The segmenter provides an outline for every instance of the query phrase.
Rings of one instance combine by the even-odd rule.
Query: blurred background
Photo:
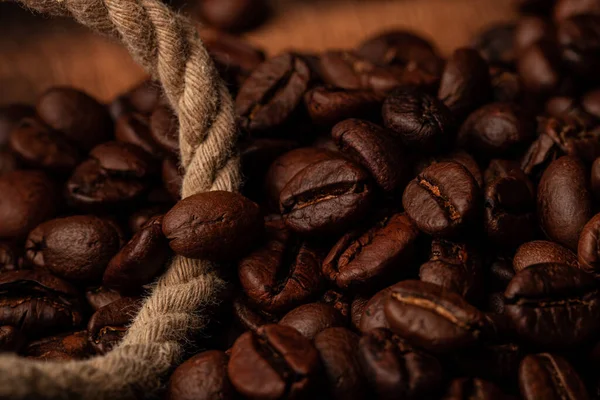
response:
[[[471,43],[473,38],[483,27],[512,20],[515,16],[514,1],[505,0],[275,0],[257,6],[254,0],[172,0],[170,6],[209,26],[242,36],[269,55],[291,49],[315,53],[325,49],[354,47],[369,36],[392,27],[407,28],[433,40],[442,55],[448,55],[454,48]],[[51,86],[66,84],[85,90],[103,101],[108,101],[145,78],[144,73],[118,44],[92,34],[72,21],[35,15],[11,2],[0,2],[0,105],[15,102],[32,103],[38,93]]]

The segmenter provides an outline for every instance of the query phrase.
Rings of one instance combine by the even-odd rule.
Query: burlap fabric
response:
[[[214,190],[236,191],[241,181],[238,159],[235,154],[236,131],[232,101],[198,36],[195,27],[183,17],[172,12],[158,0],[18,0],[24,5],[36,11],[54,15],[69,16],[93,30],[120,40],[136,60],[163,85],[166,95],[179,116],[181,159],[186,172],[183,182],[182,196],[186,197],[199,192]],[[175,257],[134,320],[122,343],[107,355],[85,361],[62,363],[32,361],[9,355],[0,355],[0,399],[122,399],[151,397],[161,383],[161,378],[181,359],[185,339],[205,326],[208,306],[217,301],[224,283],[215,272],[217,266],[207,261]]]

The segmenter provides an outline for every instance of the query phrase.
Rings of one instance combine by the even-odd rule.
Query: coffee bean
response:
[[[119,233],[110,222],[91,215],[89,216],[74,216],[50,220],[40,225],[30,232],[26,244],[26,260],[36,267],[45,269],[62,278],[73,281],[99,281],[109,260],[119,251],[120,243]]]
[[[516,65],[519,74],[526,89],[536,95],[545,96],[554,92],[559,89],[562,81],[562,72],[560,52],[557,45],[553,41],[545,40],[540,40],[521,50]]]
[[[0,107],[0,151],[4,148],[8,142],[11,133],[14,128],[18,127],[22,119],[27,118],[33,118],[35,115],[35,111],[33,107],[22,104],[7,105],[9,106]],[[1,167],[0,171],[2,171]]]
[[[600,3],[596,0],[557,0],[556,4],[554,8],[554,18],[559,21],[563,20],[572,16],[580,14],[600,14]]]
[[[498,64],[507,66],[511,66],[514,62],[516,58],[514,41],[516,25],[512,23],[502,23],[486,28],[477,35],[473,43],[473,47],[479,51],[483,58],[491,64]]]
[[[413,258],[415,243],[419,235],[416,227],[404,214],[396,214],[383,218],[373,225],[364,230],[357,230],[343,236],[333,247],[323,263],[323,275],[343,290],[371,287],[387,280],[391,276],[407,276],[410,270],[401,271],[402,268],[407,269]]]
[[[75,205],[80,208],[94,210],[99,208],[114,207],[132,202],[141,196],[149,188],[148,179],[155,171],[155,166],[149,154],[137,146],[128,143],[108,142],[95,147],[90,153],[90,158],[79,165],[72,174],[67,183],[67,197]]]
[[[378,328],[365,333],[360,340],[358,348],[359,359],[366,377],[379,399],[386,400],[397,399],[401,392],[404,399],[414,399],[429,398],[439,392],[443,381],[443,370],[437,359],[412,347],[397,335],[386,329]]]
[[[228,378],[227,373],[228,356],[224,352],[216,350],[209,350],[196,355],[186,361],[177,368],[171,376],[168,384],[166,398],[168,400],[211,400],[215,399],[226,400],[233,399],[236,394]]]
[[[550,263],[535,265],[518,272],[509,284],[505,292],[506,303],[505,314],[510,317],[520,339],[538,348],[551,349],[568,349],[579,345],[596,336],[600,329],[600,297],[596,282],[591,275],[567,265]]]
[[[408,167],[406,157],[403,153],[402,149],[392,137],[392,134],[379,126],[364,120],[349,119],[336,124],[333,128],[331,134],[336,144],[342,153],[367,169],[371,174],[378,185],[386,192],[394,192],[399,189],[406,180]]]
[[[258,309],[258,308],[251,304],[249,299],[244,295],[240,295],[233,299],[233,316],[237,323],[242,327],[244,331],[247,330],[255,331],[260,327],[264,325],[276,323],[278,322],[278,318],[274,315]]]
[[[170,107],[166,106],[158,106],[153,112],[150,118],[150,135],[154,142],[160,146],[164,152],[167,152],[177,157],[179,154],[179,122],[178,118]]]
[[[329,305],[320,303],[308,303],[295,308],[282,317],[279,324],[291,327],[295,329],[308,339],[312,340],[321,332],[329,328],[336,327],[344,327],[346,324],[344,319],[340,313],[333,307]]]
[[[123,296],[116,291],[100,286],[101,287],[91,288],[84,293],[88,303],[92,308],[95,311],[119,299]]]
[[[460,128],[458,140],[461,146],[471,151],[474,155],[488,158],[512,156],[522,150],[528,144],[534,133],[532,123],[518,106],[511,103],[490,103],[472,112]]]
[[[9,143],[12,151],[17,154],[22,162],[30,167],[46,169],[62,173],[71,171],[78,163],[80,157],[77,148],[67,140],[60,134],[50,130],[34,119],[24,119],[19,126],[13,129],[11,134]]]
[[[98,354],[105,354],[118,345],[127,332],[127,327],[131,322],[139,310],[141,303],[139,299],[130,297],[123,297],[98,309],[91,317],[87,326],[89,341]]]
[[[251,301],[260,308],[269,312],[284,311],[306,302],[317,295],[322,285],[322,278],[320,272],[320,267],[322,259],[319,251],[283,227],[280,220],[267,223],[266,241],[263,246],[251,253],[239,262],[238,275],[241,285]]]
[[[578,264],[583,271],[597,275],[600,270],[600,249],[598,239],[600,232],[600,213],[591,218],[587,223],[582,230],[578,244]],[[576,262],[571,264],[577,265]]]
[[[455,51],[447,62],[441,78],[438,96],[459,120],[467,116],[468,114],[488,101],[491,96],[491,82],[488,65],[476,50],[464,48]]]
[[[518,248],[513,260],[513,265],[515,272],[519,272],[533,265],[547,263],[556,263],[565,264],[577,268],[579,266],[576,255],[570,250],[556,243],[542,240],[538,240],[525,243]]]
[[[18,352],[22,348],[25,343],[25,338],[17,329],[12,326],[5,325],[0,327],[0,352]]]
[[[336,155],[330,151],[309,147],[294,149],[286,153],[277,158],[271,165],[265,177],[265,190],[270,204],[274,205],[276,210],[279,211],[279,202],[281,191],[294,176],[308,166],[316,162],[332,158],[336,158]]]
[[[259,208],[256,204],[238,194],[222,191],[213,191],[194,195],[186,198],[177,203],[163,218],[162,229],[164,234],[169,241],[169,245],[177,254],[193,258],[203,258],[213,260],[234,260],[244,255],[261,236],[263,228],[263,223]]]
[[[469,399],[486,400],[502,400],[506,398],[501,389],[491,382],[477,378],[459,378],[453,380],[450,384],[445,394],[440,398],[443,400],[465,400]]]
[[[132,107],[134,111],[144,114],[150,114],[159,104],[163,95],[162,88],[158,82],[148,80],[141,83],[129,91],[126,96],[128,101]]]
[[[521,394],[524,400],[542,399],[590,399],[583,382],[568,361],[559,356],[548,353],[542,353],[540,354],[531,354],[525,357],[521,363],[519,370],[519,385],[521,390]]]
[[[314,340],[314,344],[319,354],[328,384],[328,391],[333,399],[361,399],[365,398],[366,392],[366,381],[363,375],[359,362],[357,349],[360,337],[355,333],[343,327],[332,327],[324,330],[317,335]]]
[[[266,325],[253,332],[245,332],[233,345],[228,366],[228,376],[235,389],[242,395],[250,398],[263,399],[300,398],[305,397],[316,383],[320,367],[319,355],[312,343],[293,328],[277,325]]]
[[[307,65],[301,58],[289,53],[286,53],[266,61],[256,68],[241,87],[235,100],[236,110],[239,116],[238,123],[241,128],[255,134],[271,130],[280,126],[292,117],[298,107],[308,86],[310,78],[310,71]]]
[[[138,291],[144,285],[152,281],[162,269],[171,254],[167,241],[162,232],[162,216],[157,216],[148,221],[110,261],[106,267],[102,280],[105,287],[115,289],[122,293]]]
[[[374,195],[368,174],[361,168],[351,162],[341,159],[330,159],[311,164],[296,174],[281,191],[280,200],[280,207],[283,218],[287,227],[299,233],[325,234],[342,231],[363,217],[372,201]]]
[[[37,171],[14,171],[0,176],[0,214],[0,238],[24,238],[34,227],[57,214],[59,207],[59,191],[57,185],[44,173]]]
[[[4,241],[0,240],[0,273],[20,269],[22,266],[22,250],[15,241],[10,241],[6,240]]]
[[[127,225],[130,231],[134,234],[141,230],[142,226],[144,225],[153,217],[164,214],[168,210],[165,210],[162,206],[159,205],[155,206],[151,206],[138,210],[129,215],[128,221]]]
[[[455,162],[441,162],[432,165],[424,170],[414,180],[409,183],[404,192],[402,202],[407,214],[415,223],[420,230],[428,234],[438,236],[447,236],[455,234],[469,224],[470,220],[474,219],[478,213],[478,203],[480,196],[479,188],[472,175],[461,165]]]
[[[351,311],[351,298],[347,295],[341,292],[334,290],[327,290],[323,295],[320,300],[321,303],[329,305],[333,307],[342,317],[344,321],[348,321],[350,317]]]
[[[263,0],[205,0],[198,3],[198,11],[201,19],[208,24],[221,30],[237,32],[249,29],[255,26],[264,20],[268,11],[267,2]]]
[[[518,74],[508,69],[491,66],[489,71],[490,75],[492,91],[492,99],[496,102],[518,102],[521,98],[523,94],[523,86]]]
[[[389,328],[389,325],[385,315],[384,307],[393,290],[399,283],[396,283],[378,292],[369,299],[365,304],[361,304],[362,301],[355,305],[358,309],[356,310],[357,314],[361,314],[359,325],[359,329],[363,334],[377,328]]]
[[[38,116],[53,130],[60,132],[84,150],[90,150],[95,146],[110,139],[113,131],[113,124],[111,116],[105,106],[87,94],[72,88],[62,87],[55,87],[44,92],[37,100],[36,109]]]
[[[115,132],[116,139],[120,142],[132,144],[141,148],[150,154],[157,158],[161,155],[162,149],[151,135],[149,116],[138,113],[125,113],[116,121]]]
[[[596,89],[590,91],[583,95],[580,102],[582,107],[585,112],[591,115],[595,118],[600,120],[600,90]]]
[[[377,119],[383,100],[383,96],[379,93],[363,89],[349,90],[326,86],[318,86],[308,90],[304,96],[304,103],[311,119],[314,124],[327,127],[349,118],[362,118],[370,120]]]
[[[358,331],[362,331],[360,328],[361,319],[363,315],[365,309],[370,298],[365,295],[357,295],[352,301],[350,307],[350,321],[353,328]]]
[[[434,284],[418,281],[402,281],[394,287],[384,306],[385,315],[391,330],[407,340],[411,343],[432,352],[441,353],[472,346],[482,339],[488,326],[483,314],[455,293],[444,289]]]
[[[66,282],[44,271],[35,271],[21,270],[0,273],[0,325],[10,325],[19,329],[22,333],[31,337],[36,337],[49,334],[54,331],[76,327],[82,322],[82,315],[80,309],[79,294],[75,288]]]
[[[383,106],[382,113],[385,126],[393,132],[409,148],[428,153],[432,153],[443,148],[453,140],[454,119],[450,110],[444,103],[429,94],[412,89],[398,89],[385,99]]]
[[[529,15],[530,16],[525,16],[519,19],[514,34],[514,43],[516,51],[519,52],[541,40],[552,40],[556,34],[555,26],[547,19],[539,16]]]
[[[557,28],[557,38],[562,54],[562,59],[575,76],[579,78],[588,80],[594,82],[599,80],[595,73],[600,67],[600,15],[576,15],[560,22]]]
[[[525,174],[519,169],[511,169],[507,171],[492,172],[496,177],[487,183],[484,193],[484,224],[487,235],[491,242],[505,248],[515,248],[523,243],[533,239],[537,232],[535,213],[535,189]]]
[[[538,187],[537,204],[537,209],[541,227],[545,234],[552,240],[573,250],[577,249],[578,240],[583,227],[592,216],[591,203],[591,194],[588,187],[588,179],[585,167],[580,160],[566,155],[551,163],[545,171]]]
[[[432,247],[431,256],[429,261],[421,265],[419,273],[419,277],[421,281],[435,284],[445,289],[458,293],[459,295],[472,302],[476,302],[480,299],[483,292],[483,274],[481,260],[479,256],[472,247],[465,244],[436,239],[432,243]]]
[[[30,342],[23,350],[23,355],[29,358],[48,361],[53,360],[79,360],[89,358],[95,353],[88,340],[88,336],[87,331],[78,331],[78,332],[63,334],[56,336],[48,337]]]

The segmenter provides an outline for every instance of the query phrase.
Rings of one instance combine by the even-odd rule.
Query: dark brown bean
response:
[[[162,148],[158,144],[151,135],[150,130],[150,120],[148,116],[140,113],[125,113],[116,121],[115,132],[116,139],[120,142],[133,144],[141,148],[150,154],[156,157],[160,156],[162,152]]]
[[[379,93],[364,89],[350,90],[324,86],[318,86],[307,91],[304,97],[304,103],[311,119],[314,124],[324,126],[332,126],[339,122],[349,118],[364,118],[370,120],[378,118],[383,100],[383,96]]]
[[[102,287],[99,287],[90,289],[85,292],[85,296],[89,304],[92,308],[95,311],[115,301],[120,299],[122,296],[116,291]]]
[[[532,354],[525,357],[521,363],[519,370],[519,383],[522,395],[524,400],[544,399],[552,400],[556,399],[581,400],[587,400],[589,397],[584,384],[571,365],[563,358],[557,355],[546,353]]]
[[[516,25],[513,22],[496,24],[486,28],[477,35],[473,43],[473,47],[477,49],[485,60],[492,64],[512,66],[516,58],[514,39]]]
[[[141,303],[139,299],[130,297],[123,297],[97,310],[91,317],[87,326],[89,341],[96,351],[100,354],[105,354],[121,342],[121,340],[127,332],[127,327],[131,322],[139,310]]]
[[[579,267],[586,272],[597,275],[600,273],[600,243],[599,239],[600,235],[600,213],[591,218],[583,228],[579,239],[577,253]]]
[[[198,11],[200,17],[202,21],[221,30],[236,32],[246,30],[255,26],[264,20],[268,12],[268,3],[263,0],[206,0],[197,3]]]
[[[326,329],[334,327],[344,327],[346,324],[344,319],[340,313],[333,307],[329,305],[321,303],[308,303],[295,308],[282,317],[279,324],[291,327],[295,329],[308,339],[313,340],[318,334]]]
[[[177,116],[169,106],[158,106],[153,112],[150,118],[150,135],[154,142],[160,146],[162,150],[171,154],[177,157],[179,154],[179,121]]]
[[[576,268],[579,266],[576,255],[570,250],[556,243],[542,240],[539,240],[526,243],[519,247],[513,259],[513,265],[515,272],[519,272],[533,265],[547,263],[556,263],[565,264]]]
[[[587,80],[591,82],[598,82],[598,78],[596,72],[600,66],[600,15],[577,15],[564,20],[559,23],[557,29],[557,38],[561,51],[563,61],[575,76],[581,79]]]
[[[56,336],[48,337],[30,342],[23,350],[23,355],[29,358],[48,361],[53,360],[79,360],[89,358],[95,353],[88,340],[88,336],[87,331],[78,331],[78,332],[63,334]]]

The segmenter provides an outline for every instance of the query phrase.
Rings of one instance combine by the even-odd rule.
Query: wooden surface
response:
[[[271,19],[257,30],[246,35],[249,40],[272,54],[288,49],[319,51],[328,48],[348,48],[354,46],[366,37],[387,28],[396,27],[410,28],[434,40],[443,54],[448,54],[456,47],[469,43],[471,37],[483,27],[492,23],[510,20],[514,17],[508,0],[274,0],[274,13]],[[0,105],[12,102],[31,102],[39,92],[52,85],[66,84],[81,88],[107,102],[116,95],[144,78],[143,72],[118,44],[96,36],[70,21],[35,16],[11,3],[4,3],[0,0]]]

